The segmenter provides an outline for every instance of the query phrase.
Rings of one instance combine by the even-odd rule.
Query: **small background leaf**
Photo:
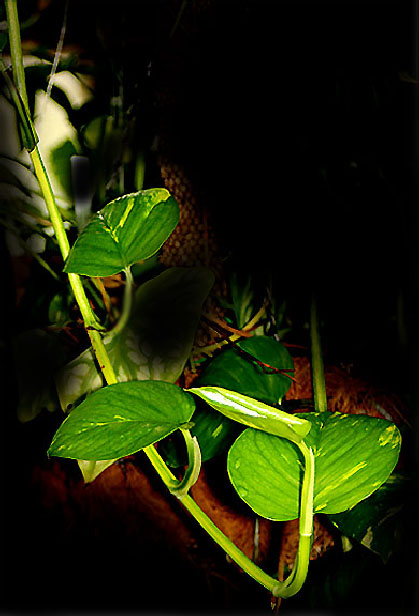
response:
[[[79,460],[77,461],[83,477],[84,483],[89,483],[93,482],[96,477],[114,463],[117,459],[111,459],[109,460],[102,460],[98,461],[86,460]]]
[[[70,160],[72,156],[76,155],[78,151],[73,143],[70,139],[66,139],[65,141],[59,144],[51,150],[51,163],[50,167],[53,173],[57,183],[60,187],[60,193],[63,193],[68,201],[71,201],[72,197],[71,176],[71,167]]]
[[[58,408],[58,401],[54,385],[54,374],[58,367],[64,363],[67,358],[58,336],[38,329],[21,332],[13,341],[13,352],[19,392],[18,417],[21,422],[26,422],[34,419],[44,408],[52,412]]]
[[[334,525],[346,536],[357,541],[374,552],[380,555],[384,562],[387,562],[390,556],[397,547],[398,539],[401,535],[404,521],[403,513],[408,488],[411,487],[411,482],[407,476],[399,473],[393,473],[382,486],[368,498],[360,502],[351,510],[328,516]]]
[[[64,366],[55,376],[55,382],[62,410],[65,412],[69,411],[83,396],[92,392],[100,388],[103,383],[102,377],[98,372],[95,364],[93,350],[90,348],[83,352],[76,358]]]
[[[230,287],[237,324],[239,329],[243,328],[250,320],[256,310],[252,276],[248,274],[244,277],[235,271],[231,273],[230,280]]]
[[[215,357],[200,376],[197,382],[199,386],[208,385],[225,388],[262,401],[267,404],[275,404],[282,398],[291,386],[291,380],[286,376],[279,374],[265,374],[262,367],[241,354],[234,348],[223,350],[216,358]],[[278,369],[291,369],[295,366],[292,358],[285,347],[271,337],[263,336],[254,336],[239,342],[240,348],[249,353],[262,362]]]
[[[48,311],[48,318],[51,324],[58,326],[62,326],[70,320],[71,294],[66,290],[55,294],[52,298],[49,304]]]

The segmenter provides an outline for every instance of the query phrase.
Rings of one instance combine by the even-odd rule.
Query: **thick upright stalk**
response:
[[[311,345],[312,377],[313,387],[314,407],[316,411],[320,412],[327,411],[327,401],[325,383],[324,368],[321,345],[319,320],[317,310],[317,304],[313,295],[311,302],[310,321]]]
[[[51,221],[63,260],[67,259],[70,249],[68,238],[64,226],[63,220],[56,204],[55,197],[44,165],[41,158],[38,146],[36,146],[30,153],[31,159],[34,166],[34,170],[44,197]],[[68,276],[69,282],[74,294],[81,313],[86,328],[91,338],[90,333],[92,329],[100,329],[100,326],[91,308],[79,275],[71,273]]]
[[[67,257],[70,250],[70,247],[62,218],[55,201],[55,197],[50,183],[49,178],[42,160],[38,147],[34,147],[36,148],[30,153],[32,162],[34,167],[34,171],[36,176],[49,213],[50,218],[60,250],[60,251],[64,261]]]
[[[19,92],[27,112],[29,112],[24,70],[20,32],[20,27],[17,8],[17,0],[5,0],[9,40],[11,53],[11,57],[14,82]]]

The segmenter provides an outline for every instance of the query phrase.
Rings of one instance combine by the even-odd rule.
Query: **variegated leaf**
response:
[[[105,461],[107,466],[109,461],[133,454],[165,437],[190,420],[194,410],[194,398],[174,384],[160,381],[132,381],[113,384],[96,391],[71,412],[56,432],[48,451],[48,455],[86,461]]]
[[[68,273],[76,273],[84,275],[105,277],[117,273],[141,260],[146,259],[156,253],[172,232],[179,220],[179,207],[175,199],[164,188],[156,188],[125,195],[116,199],[97,212],[92,220],[85,227],[70,251],[64,270]]]

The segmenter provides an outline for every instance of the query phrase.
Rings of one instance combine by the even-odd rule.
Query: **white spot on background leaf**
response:
[[[126,374],[123,366],[120,366],[119,371],[119,380],[122,381],[127,381],[128,379],[127,374]]]
[[[65,384],[64,391],[65,395],[69,396],[72,394],[76,394],[80,391],[82,379],[81,378],[74,375],[69,375]]]
[[[155,379],[162,375],[164,371],[164,363],[163,359],[159,357],[155,357],[152,361],[152,368],[154,373],[154,377]]]
[[[146,380],[150,378],[150,370],[148,366],[149,365],[142,365],[137,371],[137,376],[138,380]]]
[[[73,375],[83,376],[87,374],[89,370],[89,366],[84,362],[74,366],[71,371]]]
[[[371,527],[368,527],[366,535],[362,538],[361,543],[363,545],[368,548],[370,547],[374,538],[373,532]]]
[[[130,360],[137,364],[140,363],[141,359],[141,357],[137,351],[132,350],[130,351],[129,351],[127,355]]]
[[[138,346],[136,341],[134,337],[131,335],[126,337],[126,345],[129,349],[136,350],[137,350]]]

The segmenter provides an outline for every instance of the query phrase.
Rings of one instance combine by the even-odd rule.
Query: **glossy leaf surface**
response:
[[[329,513],[338,513],[355,506],[359,502],[366,498],[384,483],[394,468],[399,454],[401,437],[397,427],[387,420],[372,418],[365,415],[302,413],[297,416],[312,421],[312,429],[305,439],[306,444],[314,449],[315,462],[314,512]],[[290,520],[299,517],[299,503],[300,487],[303,474],[303,458],[297,446],[290,442],[259,431],[247,429],[241,434],[231,448],[228,457],[228,470],[230,478],[238,494],[259,515],[275,520]]]
[[[64,272],[84,275],[105,277],[119,272],[137,262],[146,259],[156,253],[172,232],[179,220],[179,208],[177,202],[165,189],[157,188],[137,192],[115,199],[98,212],[86,226],[72,248],[64,268]]]
[[[212,407],[227,417],[245,425],[298,442],[302,440],[308,433],[311,427],[310,421],[289,414],[244,395],[218,387],[201,387],[188,390],[192,393],[201,397]]]
[[[220,413],[215,412],[214,410],[206,408],[197,408],[192,419],[194,425],[191,430],[191,434],[197,438],[201,451],[202,461],[208,460],[223,451],[225,451],[237,435],[237,424]]]
[[[279,374],[269,374],[270,370],[266,366],[265,370],[248,356],[244,356],[235,347],[225,350],[214,358],[199,378],[198,385],[207,385],[223,387],[257,399],[269,404],[276,404],[290,388],[291,380],[286,376]],[[292,369],[294,365],[292,358],[284,346],[270,337],[264,336],[254,336],[238,343],[239,347],[256,359],[276,369]]]
[[[73,410],[57,431],[48,451],[48,455],[83,460],[106,460],[115,459],[132,454],[165,437],[190,419],[194,410],[194,399],[176,385],[159,381],[131,381],[124,383],[119,383],[105,387],[94,393]]]

